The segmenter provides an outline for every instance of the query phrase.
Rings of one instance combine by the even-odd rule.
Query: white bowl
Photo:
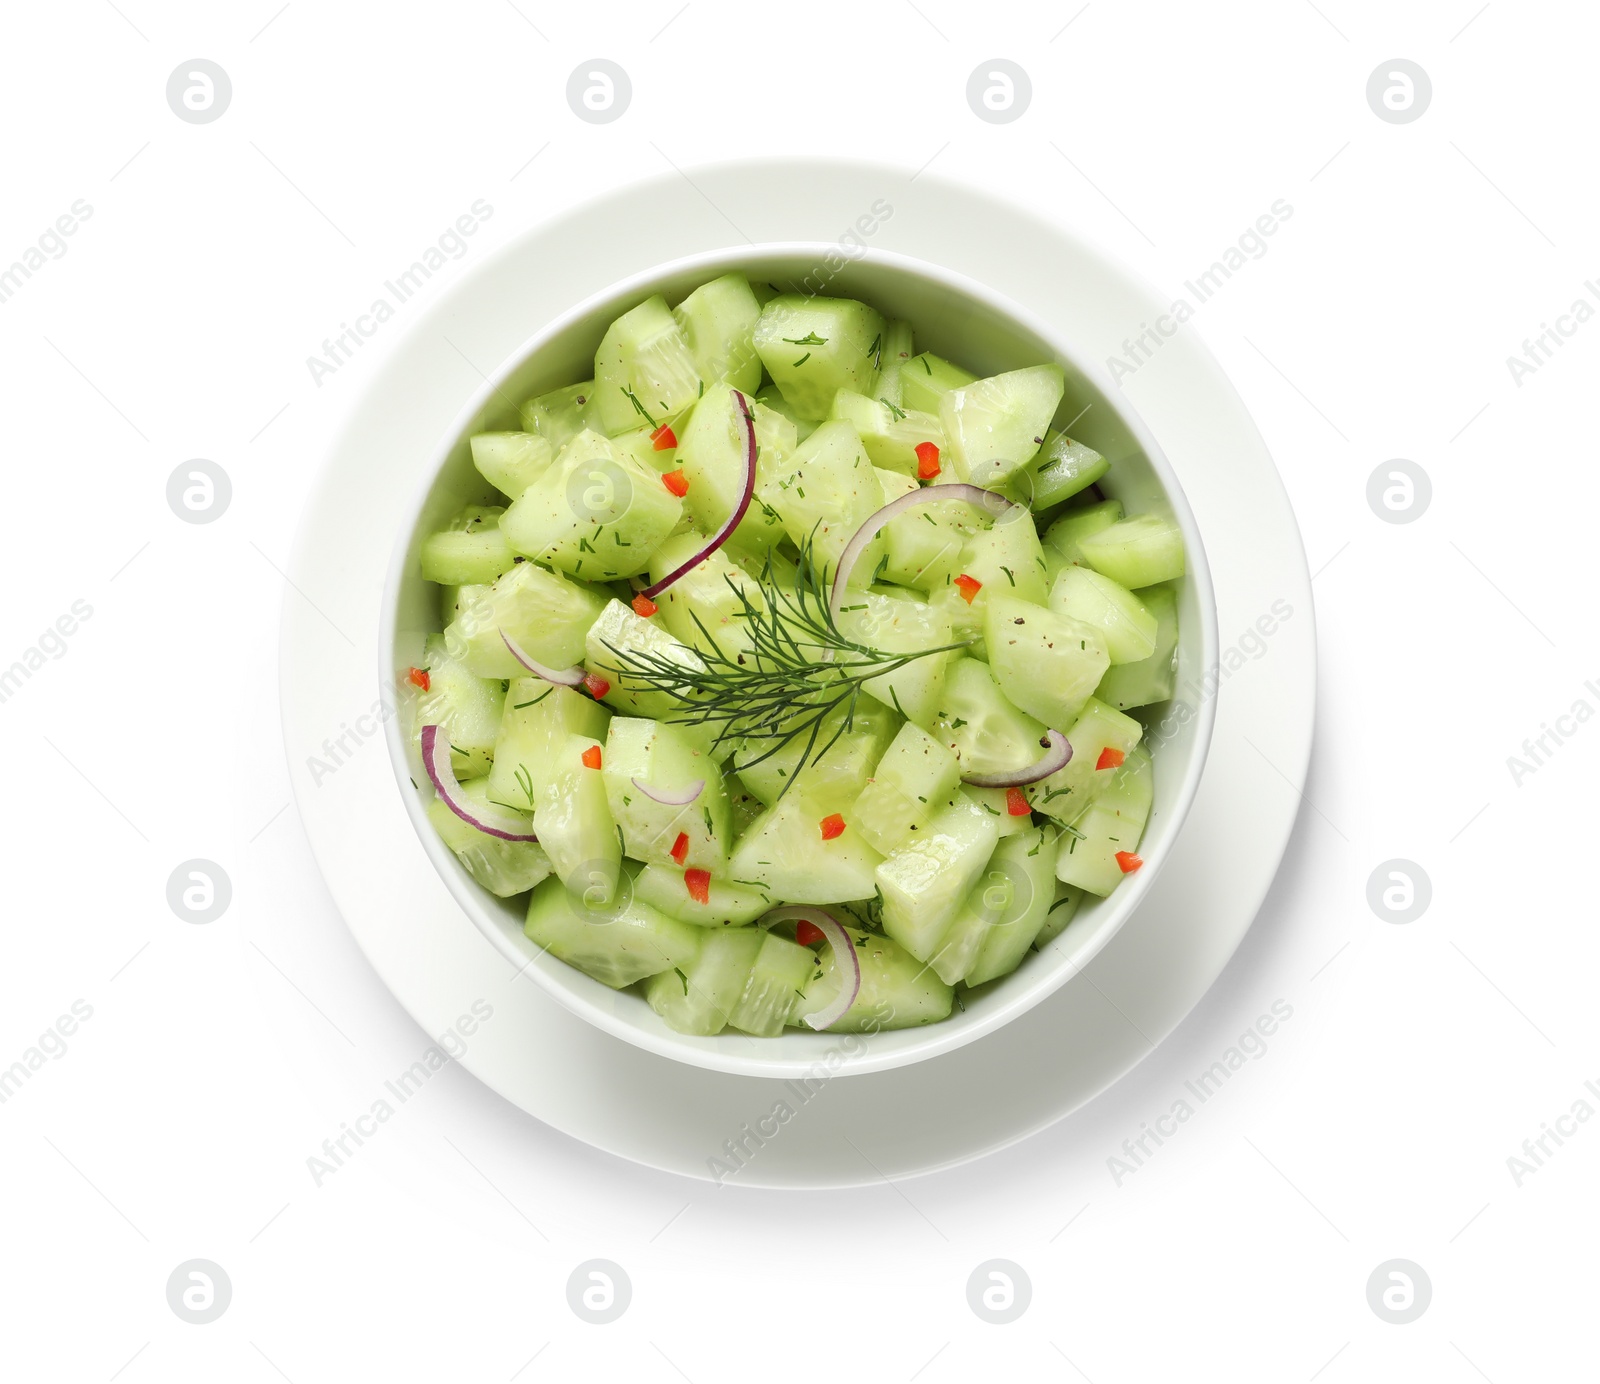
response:
[[[1199,686],[1217,665],[1216,607],[1201,537],[1180,485],[1154,439],[1097,365],[1021,305],[962,275],[894,253],[797,242],[754,245],[693,255],[628,278],[543,326],[486,381],[445,436],[398,539],[383,598],[379,674],[386,699],[420,657],[424,636],[441,628],[438,589],[420,576],[419,544],[465,504],[481,502],[489,491],[471,463],[468,438],[479,431],[519,427],[518,404],[530,396],[592,377],[593,355],[609,322],[654,292],[675,301],[706,280],[735,269],[784,288],[867,299],[887,315],[912,322],[918,350],[932,350],[984,375],[1052,360],[1065,367],[1066,391],[1056,422],[1113,462],[1100,487],[1132,512],[1168,512],[1180,523],[1187,549],[1187,575],[1180,581],[1178,686]],[[968,1044],[1031,1009],[1082,969],[1137,909],[1169,855],[1200,781],[1213,724],[1215,699],[1204,694],[1170,718],[1166,706],[1142,710],[1155,768],[1154,808],[1139,851],[1146,864],[1106,899],[1087,899],[1062,935],[1011,974],[973,993],[943,1023],[858,1036],[788,1030],[777,1038],[756,1038],[729,1032],[710,1038],[681,1035],[667,1028],[638,993],[614,991],[538,949],[523,936],[523,903],[493,897],[470,877],[425,818],[430,794],[406,714],[387,718],[386,736],[399,790],[423,847],[458,902],[488,938],[568,1009],[603,1030],[658,1055],[707,1069],[774,1078],[873,1072],[917,1062]]]

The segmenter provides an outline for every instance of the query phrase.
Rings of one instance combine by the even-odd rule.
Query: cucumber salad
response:
[[[1052,426],[1063,401],[1064,370],[1044,363],[985,378],[917,347],[912,327],[856,300],[786,293],[733,272],[703,284],[675,306],[654,295],[613,321],[595,353],[594,377],[525,401],[519,431],[484,432],[469,439],[484,495],[421,543],[421,575],[441,587],[442,628],[402,677],[430,787],[429,820],[475,881],[499,897],[527,895],[525,934],[538,947],[606,985],[637,990],[670,1028],[686,1034],[874,1031],[944,1020],[967,989],[998,981],[1064,930],[1085,894],[1106,896],[1143,863],[1137,852],[1152,802],[1152,766],[1134,710],[1167,700],[1174,690],[1182,535],[1170,515],[1128,513],[1098,490],[1108,460]]]

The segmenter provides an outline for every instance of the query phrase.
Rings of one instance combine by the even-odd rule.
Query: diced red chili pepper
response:
[[[709,903],[709,887],[711,879],[710,872],[704,869],[695,868],[685,871],[684,879],[688,894],[695,902],[705,905]]]
[[[955,577],[954,582],[965,602],[970,605],[982,587],[982,583],[976,579],[964,573]]]
[[[583,685],[593,698],[597,700],[603,699],[610,691],[611,685],[607,680],[593,673],[585,673],[583,680]]]
[[[656,428],[651,435],[654,450],[661,451],[672,449],[678,445],[677,439],[674,432],[670,426],[663,424]]]
[[[826,939],[825,933],[815,924],[803,918],[796,924],[796,940],[800,945],[810,947],[823,943]]]
[[[937,445],[928,440],[917,444],[914,450],[918,460],[918,478],[925,480],[933,479],[941,473],[940,452]]]
[[[689,850],[690,840],[687,833],[680,832],[677,837],[670,853],[675,863],[681,866],[686,858]]]
[[[585,767],[594,770],[599,770],[602,766],[602,750],[597,744],[584,749],[581,757],[581,761]]]
[[[681,468],[674,471],[666,473],[662,477],[664,485],[675,496],[681,498],[685,496],[689,488],[689,481]]]
[[[649,618],[655,615],[659,609],[658,604],[650,598],[642,594],[637,594],[632,601],[632,607],[636,614],[643,618]]]
[[[1125,755],[1123,751],[1109,746],[1103,749],[1096,763],[1096,770],[1119,767],[1125,762]]]
[[[417,667],[410,667],[408,671],[408,680],[414,685],[423,691],[429,691],[431,686],[431,679],[428,671]]]
[[[1115,853],[1114,857],[1121,871],[1126,875],[1139,869],[1144,863],[1141,857],[1133,852],[1120,851]]]
[[[1013,786],[1006,790],[1007,813],[1016,818],[1031,815],[1031,806],[1026,796],[1020,788]]]
[[[823,840],[832,840],[843,834],[846,828],[845,820],[841,814],[835,813],[823,818],[820,823],[821,836]]]

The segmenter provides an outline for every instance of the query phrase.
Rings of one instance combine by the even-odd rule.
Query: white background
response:
[[[0,668],[19,658],[80,598],[94,615],[5,703],[9,902],[0,990],[0,1067],[82,999],[94,1014],[0,1109],[5,1201],[0,1363],[16,1379],[802,1379],[944,1380],[991,1369],[1026,1379],[1535,1379],[1589,1360],[1599,1129],[1586,1123],[1519,1185],[1506,1161],[1598,1085],[1590,860],[1592,722],[1518,786],[1506,759],[1580,698],[1600,709],[1592,611],[1594,323],[1518,386],[1505,361],[1600,278],[1592,152],[1597,15],[1577,3],[1125,2],[1027,6],[878,3],[541,5],[181,4],[75,0],[8,10],[0,96],[6,139],[0,268],[82,197],[94,215],[0,310],[9,525]],[[1194,321],[1238,385],[1280,463],[1317,577],[1322,699],[1308,800],[1277,886],[1232,967],[1181,1029],[1106,1097],[1024,1146],[954,1173],[834,1195],[721,1190],[628,1166],[541,1127],[452,1066],[321,1188],[305,1160],[428,1042],[364,963],[323,891],[294,812],[274,715],[276,626],[296,517],[324,449],[403,317],[318,388],[304,361],[479,197],[495,208],[463,264],[598,191],[705,162],[767,152],[861,155],[990,187],[1099,240],[1175,296],[1280,197],[1294,216]],[[1130,1177],[1107,1162],[1277,1000],[1294,1014],[1225,1090]],[[206,927],[179,921],[165,903],[168,874],[193,856],[221,862],[234,883],[229,911]],[[197,456],[228,471],[233,504],[215,525],[180,524],[164,498],[168,473]],[[567,74],[598,55],[628,70],[633,104],[614,124],[583,124],[565,104]],[[1021,62],[1034,90],[1022,119],[988,125],[966,105],[967,76],[985,56]],[[582,1323],[566,1305],[567,1274],[592,1257],[624,1266],[634,1301],[613,1326]],[[182,123],[165,102],[167,75],[196,55],[223,65],[234,97],[215,124]],[[1433,105],[1414,124],[1383,123],[1366,104],[1368,74],[1399,55],[1431,74]],[[1023,1266],[1034,1300],[1014,1325],[984,1324],[966,1307],[967,1276],[991,1257]],[[1413,524],[1380,523],[1365,499],[1369,473],[1402,456],[1432,477],[1432,507]],[[167,1307],[167,1276],[191,1257],[223,1265],[234,1297],[220,1320],[196,1327]],[[1368,1308],[1367,1277],[1392,1257],[1422,1265],[1434,1287],[1428,1312],[1398,1327]],[[1420,863],[1434,886],[1426,914],[1395,926],[1368,908],[1367,877],[1391,857]]]

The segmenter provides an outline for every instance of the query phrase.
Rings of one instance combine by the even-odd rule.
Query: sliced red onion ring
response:
[[[967,483],[949,483],[923,487],[905,494],[879,509],[862,524],[843,551],[834,576],[830,599],[830,611],[836,619],[845,595],[850,575],[864,550],[885,525],[908,510],[929,503],[954,500],[962,500],[988,509],[996,518],[1020,506],[991,490]]]
[[[743,393],[737,390],[731,390],[744,423],[746,438],[746,452],[739,499],[724,524],[696,554],[658,581],[638,589],[645,597],[654,598],[696,567],[725,544],[744,517],[752,500],[756,474],[757,446],[751,406]]]
[[[1064,768],[1072,758],[1074,750],[1064,735],[1059,730],[1049,729],[1043,742],[1049,745],[1046,753],[1031,766],[1001,773],[963,776],[963,782],[973,786],[998,788],[1019,787],[1036,782]]]
[[[525,822],[514,814],[488,806],[483,808],[466,802],[450,761],[451,747],[447,733],[438,725],[425,725],[421,732],[421,749],[424,766],[438,796],[455,815],[486,834],[504,840],[518,842],[537,842],[537,836],[525,830]]]
[[[580,685],[584,679],[584,669],[580,666],[562,670],[552,669],[531,658],[508,633],[500,629],[500,636],[515,660],[530,672],[553,684],[572,687]]]
[[[636,777],[632,777],[631,781],[638,790],[654,801],[663,805],[684,806],[693,802],[699,797],[705,786],[705,780],[697,780],[684,789],[662,792],[641,781]]]
[[[780,921],[809,921],[824,933],[834,953],[836,972],[840,975],[841,985],[838,996],[822,1010],[806,1016],[804,1022],[817,1031],[826,1030],[846,1014],[859,994],[861,983],[860,963],[848,933],[831,915],[815,907],[797,905],[781,907],[770,911],[757,921],[763,926]]]

